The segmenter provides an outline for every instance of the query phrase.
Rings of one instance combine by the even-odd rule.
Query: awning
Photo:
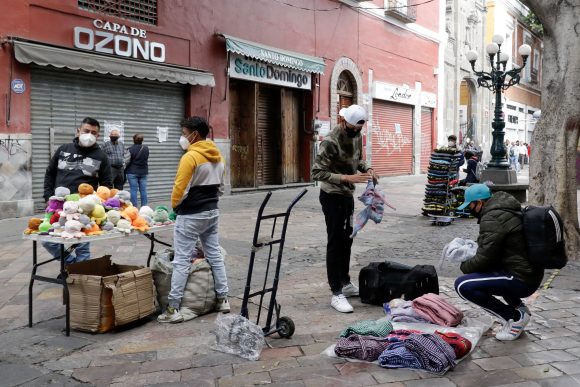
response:
[[[43,66],[53,66],[59,68],[66,68],[74,70],[81,70],[106,74],[175,83],[215,87],[215,80],[211,73],[184,67],[144,62],[84,51],[53,46],[25,41],[14,40],[15,59],[22,63],[28,64],[33,63]]]
[[[323,58],[311,56],[281,49],[276,48],[223,34],[221,34],[226,40],[226,47],[227,51],[235,53],[281,66],[294,69],[312,73],[323,73],[325,66]]]

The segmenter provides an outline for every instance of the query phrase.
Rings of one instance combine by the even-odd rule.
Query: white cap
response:
[[[357,125],[361,121],[367,121],[367,114],[366,110],[362,107],[358,105],[350,105],[349,107],[343,108],[339,111],[339,115],[343,117],[347,123],[353,125]]]

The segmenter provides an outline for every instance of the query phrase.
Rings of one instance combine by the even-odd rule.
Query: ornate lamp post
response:
[[[506,71],[506,66],[509,59],[509,55],[501,51],[501,46],[504,40],[503,35],[495,34],[492,39],[493,42],[486,47],[486,51],[489,57],[491,68],[491,72],[476,71],[475,66],[478,56],[476,50],[471,50],[466,53],[466,58],[470,63],[473,71],[478,78],[478,86],[490,89],[495,95],[495,101],[494,118],[492,123],[493,133],[492,131],[493,140],[491,148],[492,159],[488,164],[488,168],[495,169],[501,169],[508,170],[509,164],[505,153],[504,140],[504,134],[505,122],[502,116],[502,112],[501,93],[510,87],[519,83],[520,79],[520,73],[525,66],[527,59],[531,52],[531,47],[526,44],[519,46],[518,53],[523,57],[523,66]]]

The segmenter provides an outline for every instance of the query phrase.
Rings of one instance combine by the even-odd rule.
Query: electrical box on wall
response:
[[[328,120],[324,120],[314,119],[313,122],[313,131],[320,136],[327,136],[330,132],[330,121]]]

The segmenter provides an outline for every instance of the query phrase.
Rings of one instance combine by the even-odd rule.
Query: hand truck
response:
[[[259,296],[259,303],[256,304],[258,308],[256,324],[260,326],[260,320],[262,309],[267,309],[267,315],[265,324],[262,328],[265,337],[277,332],[281,338],[290,338],[293,334],[295,330],[294,322],[288,317],[280,317],[281,306],[277,302],[276,298],[278,287],[283,250],[288,221],[292,209],[295,205],[306,193],[308,189],[303,189],[293,200],[288,207],[286,212],[264,215],[264,210],[273,192],[268,192],[259,209],[253,239],[250,259],[246,284],[241,309],[241,315],[249,319],[248,303],[251,298]],[[256,252],[265,247],[269,250],[266,268],[264,282],[261,290],[250,292]],[[268,286],[268,280],[272,257],[273,245],[279,245],[275,267],[273,282],[270,288]],[[270,235],[265,239],[259,237],[260,233],[261,222],[268,219],[273,219],[272,229]],[[280,217],[283,222],[281,232],[277,236],[276,231],[277,221]],[[271,293],[268,307],[263,306],[264,302],[264,295]],[[272,327],[272,318],[275,310],[276,316],[275,327]]]

